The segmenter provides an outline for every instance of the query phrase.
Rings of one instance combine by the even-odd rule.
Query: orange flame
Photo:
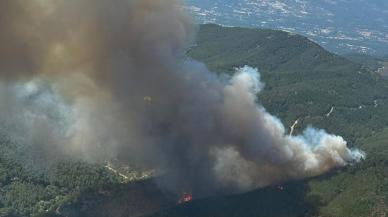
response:
[[[191,192],[184,192],[181,197],[179,201],[177,202],[181,203],[185,203],[191,201],[193,199],[192,194]]]

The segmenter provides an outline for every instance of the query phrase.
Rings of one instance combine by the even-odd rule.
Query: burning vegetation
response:
[[[179,199],[178,203],[184,203],[192,201],[193,197],[191,192],[189,191],[187,192],[183,192],[180,199]]]

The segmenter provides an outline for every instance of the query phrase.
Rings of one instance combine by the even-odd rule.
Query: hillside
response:
[[[315,216],[340,217],[353,216],[360,217],[380,214],[388,208],[388,174],[385,170],[387,164],[388,154],[386,150],[388,118],[388,82],[366,67],[331,53],[304,37],[286,32],[262,29],[228,28],[215,25],[201,25],[198,35],[198,42],[186,53],[191,57],[204,63],[213,71],[220,74],[230,74],[234,72],[234,68],[246,65],[258,68],[266,85],[264,90],[259,96],[259,102],[263,104],[269,112],[279,117],[286,126],[291,126],[298,118],[301,124],[296,127],[298,133],[309,125],[325,129],[329,132],[344,136],[352,146],[357,146],[368,153],[367,161],[317,178],[287,183],[281,186],[273,186],[239,195],[201,199],[164,210],[151,216],[207,217],[222,216],[257,216],[270,217]],[[74,163],[60,163],[38,173],[20,165],[24,157],[23,150],[12,150],[14,141],[3,134],[0,139],[0,216],[92,216],[97,217],[109,216],[107,210],[114,209],[116,216],[138,216],[148,211],[170,206],[174,202],[156,189],[152,181],[143,181],[135,183],[127,183],[117,174],[100,164]]]
[[[386,60],[384,58],[380,57],[371,56],[363,54],[349,53],[351,54],[344,54],[343,56],[348,59],[356,63],[362,64],[363,65],[375,71],[377,71],[383,67],[384,66],[384,62],[386,62]]]
[[[312,39],[329,50],[338,53],[357,53],[379,55],[387,55],[387,27],[386,29],[388,3],[384,0],[378,0],[370,1],[366,0],[320,1],[290,0],[216,0],[212,1],[200,0],[185,0],[187,3],[187,8],[193,15],[199,23],[215,23],[223,25],[262,28],[280,29],[300,34],[308,37]]]
[[[288,127],[298,118],[302,120],[303,124],[299,129],[309,124],[327,129],[332,132],[343,135],[353,141],[358,138],[368,136],[385,126],[388,122],[385,112],[388,105],[387,90],[387,84],[381,77],[365,68],[344,58],[328,52],[316,44],[301,36],[279,31],[236,28],[225,28],[214,25],[203,25],[199,33],[197,46],[190,50],[189,55],[207,64],[212,71],[223,73],[232,73],[235,67],[249,65],[258,68],[266,85],[265,89],[259,97],[261,103],[272,113],[280,117]],[[334,110],[329,119],[325,116],[330,111],[333,106]]]
[[[226,28],[215,25],[203,25],[199,33],[198,45],[189,52],[192,57],[204,62],[214,71],[231,73],[233,68],[247,64],[258,68],[262,74],[266,85],[265,91],[259,96],[260,100],[271,113],[277,114],[288,127],[299,117],[302,121],[299,131],[308,125],[325,128],[330,132],[343,135],[350,141],[350,145],[362,148],[369,155],[366,161],[321,177],[284,185],[284,190],[279,190],[277,186],[261,189],[245,194],[219,198],[197,200],[153,215],[153,217],[171,216],[266,216],[325,216],[336,217],[353,216],[357,217],[368,216],[379,216],[388,210],[388,175],[385,171],[387,160],[386,146],[388,142],[386,135],[388,96],[387,83],[367,68],[330,53],[303,37],[279,31],[235,28]],[[333,106],[333,112],[327,116]]]

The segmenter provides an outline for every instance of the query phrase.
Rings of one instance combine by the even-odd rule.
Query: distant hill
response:
[[[280,0],[215,0],[211,1],[205,0],[185,0],[188,9],[196,18],[199,23],[215,23],[230,26],[257,27],[263,28],[280,29],[290,31],[307,36],[331,51],[338,53],[352,53],[356,52],[377,55],[387,55],[388,45],[388,2],[384,0]]]
[[[258,68],[266,85],[265,90],[260,94],[259,99],[270,112],[280,117],[287,126],[291,125],[296,119],[301,118],[304,126],[310,124],[327,129],[331,132],[339,133],[351,140],[369,135],[388,125],[388,118],[384,115],[388,105],[387,83],[376,73],[361,65],[342,57],[328,52],[315,43],[302,36],[282,31],[240,28],[236,27],[230,28],[210,24],[202,25],[198,37],[197,45],[190,50],[189,55],[205,63],[213,71],[220,73],[233,73],[235,67],[247,65]],[[330,119],[325,116],[334,106],[334,111]]]
[[[354,54],[344,54],[343,56],[352,61],[356,63],[362,64],[363,66],[367,67],[381,75],[385,78],[388,78],[388,58],[386,57],[378,57],[362,54],[358,54],[352,53]]]
[[[352,146],[358,146],[369,154],[367,160],[361,163],[314,179],[286,184],[280,189],[275,186],[240,195],[198,200],[159,212],[151,217],[188,217],[241,216],[286,217],[307,216],[348,217],[378,216],[388,212],[388,174],[385,169],[388,164],[388,139],[387,135],[388,119],[388,87],[387,82],[371,70],[342,57],[330,53],[304,37],[280,31],[238,28],[227,28],[215,25],[202,25],[199,33],[198,44],[188,53],[194,58],[205,62],[212,70],[222,73],[233,73],[233,68],[247,64],[258,68],[262,74],[266,87],[263,93],[259,95],[259,99],[271,113],[278,115],[286,125],[290,126],[296,118],[302,120],[299,131],[308,125],[325,128],[330,132],[345,136]],[[334,108],[332,113],[327,116],[332,107]]]
[[[363,65],[371,69],[372,70],[377,71],[384,66],[384,62],[385,62],[384,58],[367,55],[365,54],[350,53],[348,54],[344,54],[343,56],[348,59],[356,63],[362,64]]]

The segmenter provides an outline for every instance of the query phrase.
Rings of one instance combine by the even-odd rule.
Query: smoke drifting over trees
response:
[[[360,151],[348,149],[343,138],[310,128],[299,136],[288,136],[282,123],[260,105],[257,95],[264,86],[256,69],[243,66],[227,83],[208,70],[202,64],[186,58],[184,53],[194,39],[196,28],[191,19],[181,8],[178,0],[117,0],[113,1],[97,0],[14,0],[0,2],[0,75],[1,79],[0,112],[4,129],[24,143],[31,145],[32,149],[49,161],[63,158],[96,161],[113,158],[135,162],[139,165],[164,171],[169,180],[160,186],[174,190],[190,187],[195,194],[202,195],[220,191],[244,191],[291,179],[296,179],[318,175],[336,167],[345,166],[364,157]],[[17,133],[10,129],[18,127]]]

